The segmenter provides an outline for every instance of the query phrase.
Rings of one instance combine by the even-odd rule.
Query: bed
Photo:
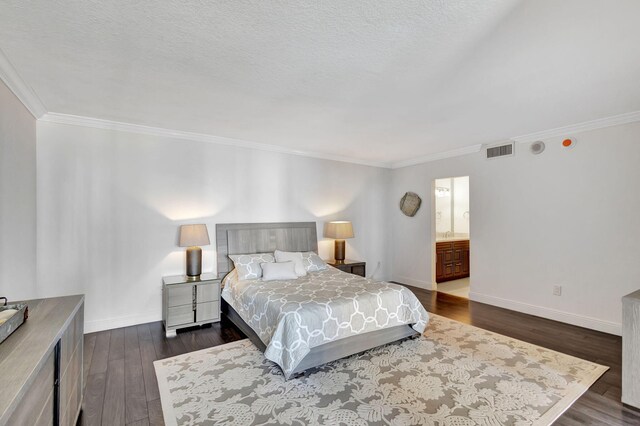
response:
[[[382,345],[421,334],[428,323],[428,314],[412,292],[401,285],[375,281],[343,272],[329,266],[325,270],[309,273],[306,277],[290,280],[264,282],[260,279],[238,280],[230,255],[257,253],[271,253],[276,250],[317,253],[316,222],[294,222],[290,223],[223,224],[216,225],[217,265],[219,278],[223,278],[222,306],[223,314],[241,330],[260,349],[265,353],[265,357],[279,365],[287,379],[313,367]]]

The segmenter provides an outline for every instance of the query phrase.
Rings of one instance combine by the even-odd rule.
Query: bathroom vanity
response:
[[[436,282],[439,283],[469,277],[470,275],[470,246],[469,239],[447,239],[436,242]]]

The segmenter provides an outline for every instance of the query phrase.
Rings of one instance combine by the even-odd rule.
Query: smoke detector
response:
[[[536,141],[531,144],[529,148],[531,153],[535,155],[541,154],[545,149],[545,145],[544,142],[540,141]]]

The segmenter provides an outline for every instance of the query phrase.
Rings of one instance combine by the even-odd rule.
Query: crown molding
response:
[[[339,155],[292,149],[280,146],[237,139],[190,132],[162,128],[108,120],[74,115],[55,113],[46,113],[38,120],[43,122],[126,132],[147,135],[217,144],[222,145],[280,153],[361,165],[382,168],[389,168],[389,164],[356,159]]]
[[[396,169],[476,153],[480,151],[487,144],[477,144],[470,146],[390,163],[366,161],[338,155],[291,149],[285,147],[231,138],[210,135],[114,121],[88,117],[56,113],[46,113],[38,120],[45,122],[127,132],[155,136],[203,142],[301,156],[368,166],[375,167]],[[527,143],[557,137],[561,137],[578,133],[619,125],[640,122],[640,111],[636,111],[605,118],[575,124],[519,136],[508,139],[517,143]]]
[[[559,137],[563,137],[578,133],[610,127],[620,125],[632,123],[640,121],[640,111],[636,111],[584,122],[543,131],[528,134],[515,137],[510,139],[518,143],[528,143],[551,138]]]
[[[390,168],[394,169],[406,167],[454,157],[476,153],[482,149],[483,145],[480,144],[470,146],[456,149],[432,154],[406,160],[391,163]]]
[[[47,111],[43,103],[30,86],[27,85],[17,72],[15,68],[0,48],[0,78],[6,85],[23,104],[32,115],[37,119],[41,118]]]
[[[640,122],[640,111],[636,111],[613,116],[579,123],[538,132],[532,133],[510,138],[506,141],[512,141],[518,143],[529,143],[556,137],[563,137],[587,131],[591,131],[614,126]],[[407,160],[391,163],[390,167],[393,169],[401,168],[430,162],[479,152],[483,147],[490,146],[490,144],[480,144],[476,145],[429,155]]]

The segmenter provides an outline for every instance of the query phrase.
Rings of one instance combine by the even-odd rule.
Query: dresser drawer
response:
[[[167,326],[170,327],[192,323],[194,322],[193,304],[191,302],[187,305],[172,307],[168,308],[166,323]]]
[[[53,425],[54,399],[53,391],[51,392],[43,409],[35,423],[35,426],[49,426]]]
[[[205,284],[198,284],[196,290],[197,297],[196,298],[196,302],[199,303],[211,302],[219,300],[219,285],[218,281],[213,283]]]
[[[60,394],[60,426],[74,426],[76,423],[76,416],[80,408],[81,401],[82,371],[82,344],[80,342],[70,361],[69,366],[61,379]]]
[[[168,307],[174,307],[187,305],[191,308],[193,301],[193,286],[189,284],[179,284],[177,285],[167,286],[166,290],[168,293]]]
[[[64,333],[61,339],[61,345],[60,368],[61,374],[64,375],[64,373],[67,369],[72,357],[78,346],[83,341],[84,327],[84,304],[75,316],[72,322]]]
[[[49,424],[53,424],[53,401],[54,379],[54,370],[55,366],[54,357],[54,352],[52,351],[39,371],[27,393],[23,396],[18,406],[7,423],[9,425],[33,425],[38,423]]]

